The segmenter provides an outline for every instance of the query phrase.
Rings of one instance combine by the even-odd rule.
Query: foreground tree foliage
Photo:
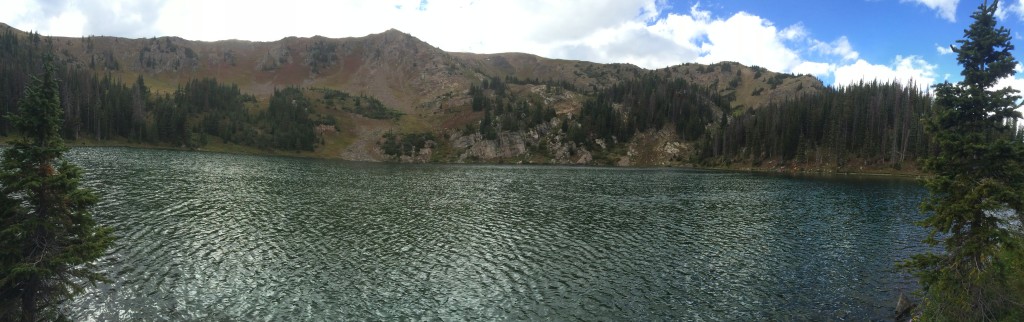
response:
[[[63,158],[66,148],[60,135],[62,113],[57,82],[52,65],[48,65],[43,75],[32,82],[20,103],[18,114],[10,118],[13,127],[24,136],[4,151],[0,172],[0,269],[0,316],[10,318],[21,316],[21,321],[51,320],[61,317],[57,311],[58,304],[81,291],[85,282],[94,282],[103,278],[91,270],[91,262],[103,255],[114,239],[110,229],[96,225],[88,210],[98,200],[92,192],[80,187],[81,170]]]
[[[932,195],[922,204],[922,209],[933,214],[920,223],[932,231],[926,243],[945,246],[945,253],[916,255],[906,263],[920,279],[925,296],[921,314],[923,319],[967,321],[992,320],[1024,321],[1024,260],[1020,221],[1024,208],[1024,144],[1016,136],[1014,126],[1021,114],[1015,111],[1018,91],[1008,88],[994,89],[998,79],[1013,75],[1017,63],[1010,52],[1013,48],[1009,30],[996,26],[995,15],[997,4],[996,0],[990,5],[983,5],[971,16],[975,20],[954,49],[963,68],[964,81],[955,84],[945,83],[935,86],[937,114],[926,123],[928,130],[934,134],[941,153],[925,161],[925,169],[935,175],[925,183]]]

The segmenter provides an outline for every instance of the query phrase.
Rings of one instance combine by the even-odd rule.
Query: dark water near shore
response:
[[[120,240],[99,265],[113,282],[92,288],[67,306],[73,320],[394,320],[398,319],[513,320],[787,320],[888,319],[899,292],[915,288],[913,279],[894,268],[894,263],[922,250],[925,231],[912,224],[923,217],[916,208],[925,190],[912,180],[884,178],[808,178],[694,170],[500,166],[367,164],[317,160],[118,148],[77,148],[71,152],[72,160],[88,170],[86,184],[103,196],[94,214],[99,222],[114,227]]]

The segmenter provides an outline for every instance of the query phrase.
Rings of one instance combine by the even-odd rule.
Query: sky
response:
[[[729,60],[775,71],[818,76],[825,84],[842,85],[870,79],[927,85],[963,79],[951,48],[971,22],[970,15],[982,1],[954,0],[580,0],[355,0],[333,1],[291,0],[284,1],[238,0],[4,0],[0,21],[19,29],[45,35],[74,37],[97,35],[136,38],[176,36],[192,40],[216,41],[230,39],[272,41],[291,36],[359,37],[396,28],[446,51],[485,53],[524,52],[546,57],[610,63],[628,63],[652,69],[693,62],[706,64]],[[1024,5],[1021,0],[1003,0],[997,15],[1002,25],[1010,29],[1016,45],[1024,51]],[[1024,68],[1019,76],[1003,80],[1000,84],[1024,90]],[[1024,58],[1022,50],[1014,50],[1015,56]]]

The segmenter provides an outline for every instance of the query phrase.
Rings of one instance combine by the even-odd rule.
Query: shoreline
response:
[[[895,177],[913,179],[919,179],[929,177],[930,175],[919,170],[898,170],[890,168],[853,170],[841,170],[809,169],[800,168],[798,169],[773,168],[742,166],[711,166],[707,167],[697,167],[695,168],[742,172],[779,174],[798,175],[844,176],[862,176],[885,177]]]
[[[641,165],[621,166],[613,164],[588,164],[584,165],[570,164],[564,164],[512,163],[498,161],[494,162],[465,162],[461,163],[445,162],[424,162],[428,164],[463,164],[486,165],[529,165],[542,166],[551,165],[637,169],[649,168],[710,170],[734,172],[760,173],[767,174],[823,176],[862,176],[919,179],[929,176],[917,169],[911,170],[898,170],[890,168],[857,170],[851,169],[828,169],[801,167],[753,167],[748,165],[714,166],[702,166],[689,163],[685,163],[666,165]],[[229,154],[280,157],[293,157],[311,159],[377,163],[388,164],[403,164],[403,162],[385,161],[349,160],[339,157],[332,157],[308,151],[275,151],[235,145],[223,144],[214,144],[195,149],[184,147],[165,146],[144,144],[128,142],[81,140],[65,141],[68,147],[103,147],[128,148],[225,153]],[[9,143],[5,139],[4,146]]]

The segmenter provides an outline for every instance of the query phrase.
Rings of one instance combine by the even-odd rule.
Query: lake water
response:
[[[111,148],[75,148],[70,159],[86,169],[86,185],[101,194],[102,202],[93,210],[98,222],[114,227],[120,239],[98,265],[113,282],[92,288],[67,306],[73,320],[388,320],[411,319],[479,320],[821,320],[890,318],[899,292],[916,289],[913,278],[895,269],[893,264],[923,250],[924,230],[912,224],[923,218],[916,207],[926,191],[912,180],[856,177],[820,178],[677,169],[629,169],[580,167],[375,164],[193,152]]]

